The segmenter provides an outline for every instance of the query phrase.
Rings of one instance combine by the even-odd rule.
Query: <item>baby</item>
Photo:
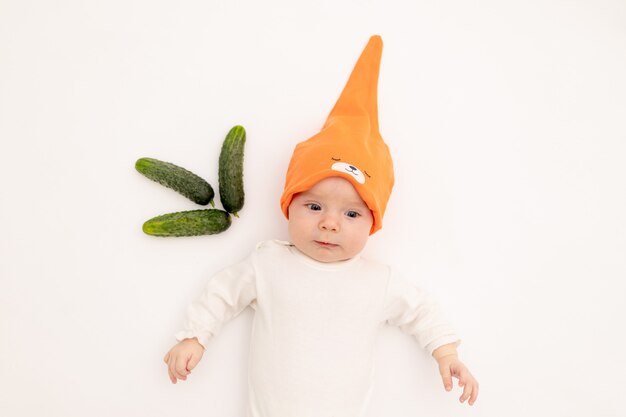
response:
[[[214,275],[199,298],[188,309],[185,328],[175,336],[180,341],[165,355],[170,381],[185,380],[198,363],[210,338],[217,335],[222,325],[237,315],[249,304],[255,311],[250,348],[247,417],[354,417],[363,415],[373,386],[374,350],[377,334],[383,324],[393,324],[412,336],[436,359],[446,391],[452,390],[452,377],[458,378],[463,391],[459,401],[473,405],[478,395],[478,383],[458,357],[456,348],[459,339],[432,299],[388,266],[359,256],[369,236],[379,230],[394,180],[391,155],[378,130],[377,87],[382,44],[380,37],[373,36],[360,57],[341,95],[320,133],[297,145],[288,169],[281,207],[288,220],[289,242],[273,240],[259,243],[245,260]]]

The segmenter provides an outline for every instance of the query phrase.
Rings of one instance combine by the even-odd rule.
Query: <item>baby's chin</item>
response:
[[[314,241],[304,245],[300,245],[296,244],[296,247],[303,253],[313,260],[323,263],[329,263],[345,261],[352,257],[346,254],[344,248],[338,245],[330,247]]]

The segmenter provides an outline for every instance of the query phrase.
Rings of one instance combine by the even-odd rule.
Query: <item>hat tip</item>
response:
[[[370,42],[378,42],[382,43],[382,37],[380,35],[376,34],[370,36]]]

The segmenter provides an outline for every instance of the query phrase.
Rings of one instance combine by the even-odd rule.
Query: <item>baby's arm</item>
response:
[[[479,387],[476,380],[463,363],[459,360],[455,342],[441,346],[433,351],[433,356],[438,362],[440,372],[446,391],[450,391],[453,385],[452,381],[452,377],[459,379],[459,387],[463,387],[463,393],[459,399],[462,403],[469,398],[468,405],[473,405],[477,398]]]
[[[189,339],[184,339],[170,349],[170,351],[165,355],[164,360],[168,367],[169,378],[173,384],[176,384],[178,379],[182,380],[186,380],[187,377],[199,362],[203,355],[204,349],[196,337]]]
[[[209,280],[201,296],[188,307],[184,328],[176,334],[176,338],[179,342],[165,355],[164,360],[168,367],[169,378],[174,385],[179,380],[185,380],[192,370],[201,359],[209,339],[217,335],[222,325],[236,316],[256,299],[256,293],[254,275],[254,268],[252,262],[249,258],[219,272]]]
[[[452,377],[459,378],[459,386],[465,388],[460,399],[462,403],[468,399],[471,406],[478,396],[478,384],[467,368],[458,358],[456,349],[459,339],[454,329],[445,317],[436,301],[424,290],[416,287],[400,275],[392,273],[387,290],[386,309],[386,318],[388,323],[397,326],[406,333],[415,336],[422,347],[433,354],[439,365],[439,369],[447,392],[452,389]]]

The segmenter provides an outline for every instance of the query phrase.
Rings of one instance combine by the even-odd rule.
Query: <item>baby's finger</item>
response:
[[[187,370],[187,359],[181,355],[180,354],[176,361],[174,369],[174,374],[178,379],[185,380],[186,376],[189,372]]]
[[[170,381],[174,384],[178,383],[177,382],[177,380],[173,373],[173,361],[170,355],[169,357],[169,354],[167,360],[168,358],[167,366],[168,374]]]
[[[169,368],[168,366],[168,373],[170,381],[174,384],[178,383],[177,382],[177,380],[172,373]]]
[[[466,384],[468,385],[465,385],[463,392],[460,398],[460,402],[462,403],[466,401],[470,396],[472,392],[472,385],[470,384]]]
[[[468,373],[467,371],[462,369],[462,370],[457,371],[457,374],[454,376],[459,379],[458,385],[460,386],[458,387],[465,387],[466,384],[468,380]]]
[[[468,403],[469,405],[473,405],[477,399],[479,387],[477,382],[474,382],[474,384],[471,396],[470,395],[470,399]]]
[[[200,360],[197,356],[196,357],[195,355],[190,358],[189,357],[189,362],[187,362],[187,371],[191,372],[196,366]]]
[[[168,361],[168,373],[170,377],[170,379],[174,385],[177,381],[177,379],[175,373],[175,362],[173,358],[169,356]]]
[[[452,388],[452,379],[450,371],[448,368],[441,368],[440,371],[445,390],[449,392]]]
[[[199,362],[201,358],[201,356],[199,355],[192,355],[187,364],[187,368],[186,366],[187,371],[191,372],[191,370],[193,370]]]

